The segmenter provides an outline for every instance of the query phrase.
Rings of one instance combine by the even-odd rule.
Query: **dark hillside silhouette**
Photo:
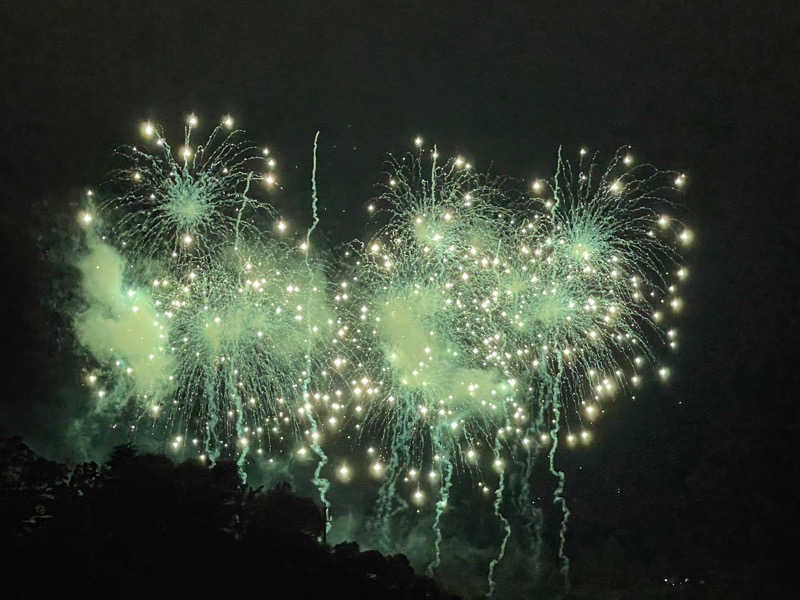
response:
[[[296,496],[285,482],[268,491],[248,488],[240,482],[234,463],[222,462],[211,470],[191,460],[177,465],[164,456],[140,454],[130,445],[116,447],[107,465],[81,464],[72,469],[39,457],[18,438],[0,440],[0,497],[3,507],[0,529],[13,551],[7,572],[14,591],[5,597],[93,597],[114,598],[235,595],[254,594],[267,598],[315,598],[330,597],[407,599],[455,599],[431,579],[416,575],[404,555],[385,557],[374,551],[360,552],[357,543],[342,544],[332,549],[318,541],[325,529],[321,510],[309,499]]]

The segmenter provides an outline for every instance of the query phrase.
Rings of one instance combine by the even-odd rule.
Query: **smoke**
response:
[[[167,353],[153,354],[153,348],[163,348],[165,341],[164,326],[160,321],[151,296],[147,289],[126,287],[124,277],[124,260],[114,248],[90,233],[87,238],[88,252],[79,258],[76,265],[82,276],[82,293],[88,308],[76,317],[75,328],[78,339],[100,362],[114,365],[128,375],[124,385],[130,385],[133,393],[144,394],[163,386],[169,379],[175,365]],[[119,394],[111,394],[100,388],[96,394],[96,407],[99,412],[122,408],[118,404],[125,397]]]

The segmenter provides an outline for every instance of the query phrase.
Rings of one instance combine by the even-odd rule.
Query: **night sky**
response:
[[[0,172],[5,385],[0,400],[0,434],[21,434],[38,452],[63,461],[81,457],[64,434],[65,424],[81,411],[80,364],[61,301],[69,302],[71,281],[56,265],[84,188],[98,184],[115,165],[114,147],[136,141],[141,120],[157,120],[175,137],[189,111],[212,123],[226,112],[277,155],[283,189],[274,196],[281,212],[300,221],[309,218],[311,154],[315,131],[321,131],[318,155],[322,235],[331,247],[363,234],[365,209],[382,179],[386,154],[409,151],[418,133],[448,154],[465,153],[480,168],[525,181],[552,174],[559,145],[572,152],[584,144],[608,156],[625,143],[646,162],[688,173],[685,217],[697,236],[687,261],[693,271],[681,324],[682,344],[670,386],[650,389],[635,402],[620,401],[595,430],[595,443],[564,458],[573,513],[568,548],[577,566],[616,543],[622,556],[641,556],[654,578],[701,578],[749,596],[757,589],[779,591],[789,557],[778,549],[795,538],[789,520],[796,513],[798,368],[789,359],[797,343],[798,191],[800,112],[800,12],[792,2],[606,2],[445,2],[403,3],[379,11],[351,3],[232,3],[225,2],[0,2]],[[500,581],[507,597],[529,597],[523,569],[510,565]],[[466,516],[461,537],[452,541],[460,564],[469,571],[471,527]],[[358,494],[350,489],[338,498],[358,515]]]

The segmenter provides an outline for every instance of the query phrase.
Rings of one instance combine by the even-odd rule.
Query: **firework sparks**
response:
[[[276,444],[298,460],[319,457],[314,479],[327,506],[328,472],[342,485],[363,475],[380,482],[374,525],[383,546],[391,548],[391,517],[404,510],[419,510],[434,497],[434,553],[427,570],[433,574],[440,564],[441,527],[455,476],[490,465],[498,477],[493,510],[506,531],[499,555],[489,564],[489,592],[512,530],[503,512],[506,470],[521,462],[529,477],[539,451],[549,447],[549,469],[557,481],[554,499],[563,512],[558,552],[567,584],[569,564],[564,548],[567,520],[564,473],[555,465],[556,448],[591,444],[593,426],[612,397],[634,393],[647,379],[668,381],[672,370],[658,358],[657,342],[677,350],[679,335],[675,322],[684,304],[679,292],[690,271],[678,259],[694,235],[671,213],[670,195],[686,187],[687,176],[642,165],[624,148],[603,169],[585,148],[574,164],[559,155],[554,178],[536,178],[519,193],[508,182],[479,173],[462,155],[444,161],[417,136],[416,153],[394,161],[383,193],[367,206],[368,217],[384,221],[373,238],[347,246],[335,285],[312,253],[310,234],[319,223],[315,171],[312,175],[314,223],[301,239],[263,196],[278,184],[273,154],[246,141],[227,114],[204,144],[192,145],[192,133],[200,121],[190,114],[177,156],[155,124],[143,123],[141,131],[153,152],[133,146],[121,152],[130,165],[115,176],[105,201],[90,193],[78,220],[86,231],[86,251],[78,261],[87,306],[76,318],[77,335],[97,363],[86,376],[99,408],[135,404],[147,418],[170,423],[174,452],[191,449],[210,464],[227,448],[243,467],[251,447],[259,454]],[[363,470],[357,460],[329,460],[321,444],[344,428],[369,449]]]

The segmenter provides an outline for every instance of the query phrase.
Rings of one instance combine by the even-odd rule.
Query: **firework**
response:
[[[226,116],[204,144],[191,144],[197,119],[190,115],[177,155],[154,124],[141,126],[148,148],[130,147],[120,152],[129,163],[111,181],[101,201],[91,192],[79,220],[86,229],[86,249],[78,261],[86,303],[76,320],[76,332],[95,363],[86,373],[100,410],[133,406],[139,418],[168,424],[174,451],[191,445],[200,459],[212,462],[223,451],[238,458],[242,474],[251,447],[260,455],[275,447],[299,459],[313,455],[318,459],[313,480],[327,509],[329,482],[324,472],[334,467],[338,481],[351,481],[359,472],[343,460],[332,466],[322,444],[343,429],[369,457],[369,473],[381,482],[372,527],[383,550],[393,550],[392,517],[434,496],[432,575],[441,563],[442,524],[455,478],[491,466],[497,476],[493,507],[505,535],[488,571],[489,595],[495,593],[495,576],[512,531],[503,511],[507,468],[520,468],[525,476],[514,505],[529,511],[534,463],[544,454],[556,484],[553,500],[562,510],[558,555],[567,586],[570,566],[565,547],[569,509],[564,495],[566,480],[556,461],[557,447],[590,443],[593,424],[611,398],[635,392],[647,378],[667,380],[671,370],[656,347],[662,343],[676,351],[679,337],[674,322],[683,305],[679,290],[689,271],[678,259],[694,236],[673,214],[673,194],[685,185],[687,176],[637,164],[629,149],[621,149],[604,168],[584,149],[574,163],[558,156],[554,178],[534,180],[523,192],[508,181],[477,172],[463,156],[443,160],[418,137],[416,154],[390,160],[390,176],[367,212],[383,223],[373,237],[348,245],[335,269],[340,276],[334,285],[325,276],[333,270],[311,255],[311,235],[319,224],[315,140],[312,179],[313,222],[303,238],[293,239],[287,224],[264,197],[277,182],[272,154],[249,143]],[[526,517],[541,556],[541,508]]]
[[[357,248],[350,284],[351,332],[360,352],[362,369],[377,390],[363,407],[365,431],[384,440],[382,451],[383,476],[375,524],[384,547],[390,546],[389,518],[409,503],[422,504],[426,495],[417,473],[427,473],[426,479],[439,493],[434,531],[440,541],[439,520],[446,505],[455,463],[468,464],[476,458],[476,447],[487,442],[515,405],[515,381],[494,359],[497,349],[492,320],[480,306],[488,283],[483,263],[494,258],[493,251],[502,238],[500,192],[490,179],[476,174],[463,159],[457,158],[439,166],[435,149],[427,170],[420,155],[393,162],[393,172],[385,191],[376,203],[389,219],[376,236]],[[412,482],[405,499],[397,488],[402,479]]]
[[[380,491],[376,521],[383,543],[388,546],[390,516],[426,498],[418,474],[427,472],[438,498],[434,523],[436,552],[429,571],[439,565],[440,518],[447,501],[454,467],[470,469],[478,460],[481,447],[499,473],[495,511],[507,531],[499,557],[490,565],[489,586],[511,530],[500,512],[503,491],[504,451],[514,460],[521,450],[531,462],[540,448],[550,446],[550,470],[558,479],[555,500],[563,508],[560,554],[566,576],[568,565],[563,542],[569,513],[563,494],[563,473],[555,467],[554,457],[563,423],[580,425],[578,435],[569,429],[563,439],[567,446],[591,441],[590,425],[603,411],[603,403],[623,391],[637,388],[649,372],[665,380],[670,368],[657,362],[652,341],[664,339],[675,349],[678,330],[666,324],[682,305],[677,288],[688,272],[677,264],[678,247],[691,240],[691,233],[665,212],[671,205],[666,196],[684,184],[685,176],[636,165],[627,149],[619,152],[603,170],[582,151],[576,167],[559,156],[555,178],[535,181],[523,196],[511,194],[506,183],[477,173],[459,156],[439,165],[436,149],[394,162],[386,191],[370,208],[372,214],[386,213],[387,223],[374,238],[356,247],[349,296],[350,331],[372,390],[366,406],[360,400],[357,413],[364,414],[365,428],[384,440],[385,477]],[[405,501],[397,490],[400,481],[411,482]]]
[[[119,152],[127,166],[116,173],[111,183],[110,197],[101,208],[110,225],[110,233],[118,244],[126,249],[126,254],[137,258],[170,256],[174,259],[210,262],[214,260],[216,252],[238,242],[241,235],[259,236],[256,219],[273,216],[275,211],[268,202],[260,198],[254,187],[273,188],[277,185],[276,163],[268,148],[259,148],[247,140],[243,131],[234,128],[233,118],[225,116],[204,143],[193,144],[193,134],[198,124],[197,116],[191,115],[186,120],[183,145],[175,153],[160,128],[150,123],[142,124],[143,146],[125,146]]]
[[[167,422],[175,432],[172,444],[177,451],[192,438],[201,458],[213,461],[225,447],[243,463],[250,447],[261,453],[278,441],[284,446],[302,435],[314,413],[308,382],[328,376],[325,363],[336,340],[336,318],[327,301],[327,285],[322,267],[308,257],[307,245],[290,245],[281,238],[287,223],[275,218],[273,235],[264,235],[257,227],[259,217],[275,217],[271,204],[250,194],[252,181],[274,184],[273,161],[264,150],[257,159],[251,144],[239,141],[242,132],[223,133],[233,126],[229,118],[216,128],[206,144],[190,150],[190,134],[197,121],[191,116],[187,125],[182,165],[176,161],[165,139],[148,123],[142,131],[154,143],[157,155],[132,147],[123,153],[135,163],[112,182],[110,198],[83,212],[80,220],[87,229],[87,251],[79,261],[87,307],[76,319],[79,338],[99,362],[88,378],[104,405],[134,405],[141,414]],[[265,173],[248,170],[256,160],[264,162]]]

